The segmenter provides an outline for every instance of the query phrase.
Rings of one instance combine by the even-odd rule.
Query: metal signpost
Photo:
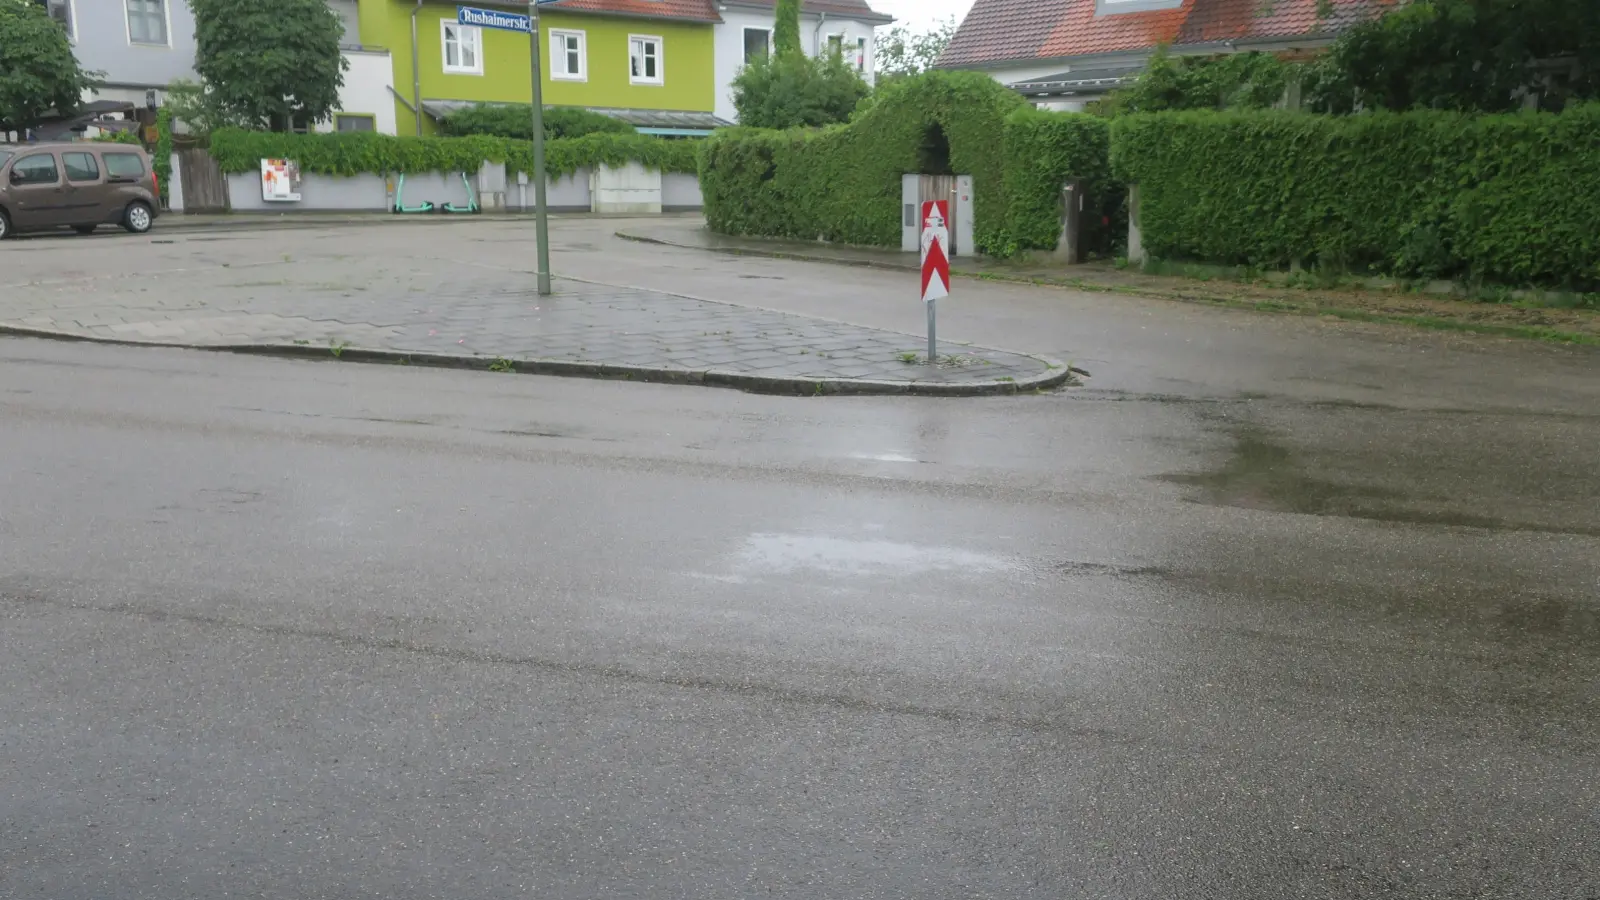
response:
[[[530,43],[532,103],[532,132],[536,218],[537,274],[538,294],[545,296],[552,294],[549,252],[546,170],[542,105],[542,71],[538,9],[541,4],[555,0],[528,0],[528,15],[523,15],[463,6],[458,6],[458,23],[465,25],[528,33]]]
[[[947,228],[949,203],[941,200],[923,202],[921,210],[921,295],[927,309],[928,335],[928,348],[927,365],[937,364],[936,313],[936,300],[949,296],[950,271],[949,254],[950,236]]]
[[[537,266],[537,290],[542,297],[552,294],[547,208],[547,188],[545,150],[545,133],[542,110],[542,71],[538,19],[539,0],[529,0],[532,101],[532,134],[535,187]]]

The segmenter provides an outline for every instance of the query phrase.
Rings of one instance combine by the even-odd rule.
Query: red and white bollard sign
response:
[[[927,201],[922,204],[921,261],[921,295],[927,309],[928,323],[928,365],[937,363],[936,318],[936,299],[949,296],[950,279],[948,213],[948,201]]]

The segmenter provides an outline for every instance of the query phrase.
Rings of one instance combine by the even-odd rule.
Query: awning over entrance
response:
[[[1061,95],[1098,95],[1106,93],[1130,81],[1142,71],[1142,67],[1121,67],[1117,68],[1085,69],[1074,70],[1010,85],[1013,89],[1027,97],[1039,97]]]
[[[136,106],[131,102],[111,100],[95,100],[81,105],[71,117],[48,119],[31,130],[36,141],[63,141],[81,137],[86,128],[92,126],[108,132],[123,131],[137,131],[140,123],[130,118],[123,118],[135,112]]]
[[[611,108],[591,107],[589,111],[617,119],[632,125],[642,132],[651,133],[666,131],[677,133],[708,134],[716,128],[731,127],[733,123],[719,118],[710,112]]]

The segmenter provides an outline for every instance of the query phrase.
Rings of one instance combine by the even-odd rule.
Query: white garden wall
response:
[[[665,173],[662,177],[662,189],[661,206],[664,211],[700,211],[705,204],[697,176],[684,173]]]
[[[592,212],[612,214],[652,214],[668,211],[695,211],[704,208],[697,176],[683,173],[661,173],[636,164],[617,168],[583,169],[548,182],[547,207],[553,212]],[[344,212],[384,212],[393,210],[399,177],[362,174],[348,177],[311,174],[302,176],[299,202],[264,201],[260,176],[253,172],[224,175],[231,211],[247,213]],[[482,170],[467,175],[483,212],[530,212],[535,206],[535,192],[530,178],[505,171],[504,164],[486,162]],[[469,195],[460,173],[406,175],[403,196],[405,206],[424,204],[467,206]],[[184,212],[180,165],[175,153],[171,205],[172,212]]]

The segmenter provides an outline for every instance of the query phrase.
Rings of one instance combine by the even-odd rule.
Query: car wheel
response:
[[[11,223],[6,213],[0,209],[0,241],[11,237]]]
[[[96,225],[78,225],[73,227],[78,234],[87,235],[92,233],[96,230]]]
[[[125,212],[123,223],[124,228],[134,234],[145,234],[151,229],[153,222],[153,214],[151,208],[142,201],[135,201],[128,206]]]

